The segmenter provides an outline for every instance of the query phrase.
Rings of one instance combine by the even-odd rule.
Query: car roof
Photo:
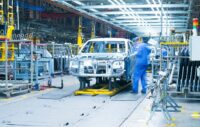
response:
[[[96,38],[88,40],[89,41],[131,41],[129,39],[121,38]]]

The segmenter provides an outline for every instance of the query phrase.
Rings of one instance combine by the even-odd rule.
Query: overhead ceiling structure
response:
[[[139,36],[144,36],[142,35],[151,36],[158,36],[161,32],[163,36],[164,35],[168,35],[170,30],[170,29],[174,29],[180,32],[184,32],[187,30],[189,22],[193,0],[52,0],[60,3],[61,4],[74,9],[79,12],[90,16],[96,19],[101,20],[110,24],[121,28],[127,31],[134,33]]]

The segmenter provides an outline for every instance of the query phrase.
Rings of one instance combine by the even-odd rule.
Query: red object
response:
[[[193,18],[193,22],[198,22],[198,18]]]
[[[198,26],[199,25],[198,18],[193,18],[193,26]]]
[[[43,84],[40,88],[40,90],[46,90],[48,87],[44,85]]]
[[[43,12],[45,13],[41,13],[41,17],[44,18],[62,18],[76,16],[74,14],[60,13],[53,13]]]
[[[118,37],[125,37],[126,33],[123,31],[119,31],[118,33]]]
[[[9,40],[9,39],[5,37],[6,38],[0,38],[0,41],[4,41]]]

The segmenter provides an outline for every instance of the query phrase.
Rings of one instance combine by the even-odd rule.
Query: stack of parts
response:
[[[177,83],[177,91],[181,92],[185,92],[183,91],[188,90],[189,93],[196,92],[200,92],[200,79],[197,75],[197,69],[200,65],[200,62],[194,61],[190,61],[189,59],[189,53],[188,48],[186,48],[181,51],[181,56],[184,56],[185,58],[180,58],[180,65],[178,78]],[[187,56],[188,58],[186,58]]]

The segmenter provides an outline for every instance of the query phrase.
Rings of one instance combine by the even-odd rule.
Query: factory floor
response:
[[[165,127],[169,126],[178,127],[200,127],[200,117],[198,113],[194,117],[194,112],[200,112],[200,102],[196,101],[177,101],[182,107],[180,112],[171,114],[174,119],[173,124],[168,124],[164,117],[162,113],[156,113],[153,117],[151,121],[147,124],[150,112],[150,106],[152,102],[152,99],[147,99],[146,95],[133,95],[128,91],[122,92],[112,97],[100,95],[96,96],[89,96],[85,95],[79,96],[74,96],[73,92],[79,88],[79,84],[78,80],[74,77],[70,76],[65,76],[63,79],[65,88],[61,90],[57,89],[48,89],[41,91],[16,96],[9,99],[5,99],[4,97],[0,97],[0,127],[22,127],[26,126],[31,127]],[[52,80],[54,85],[60,86],[60,78],[56,78]],[[59,99],[60,95],[63,98]]]

